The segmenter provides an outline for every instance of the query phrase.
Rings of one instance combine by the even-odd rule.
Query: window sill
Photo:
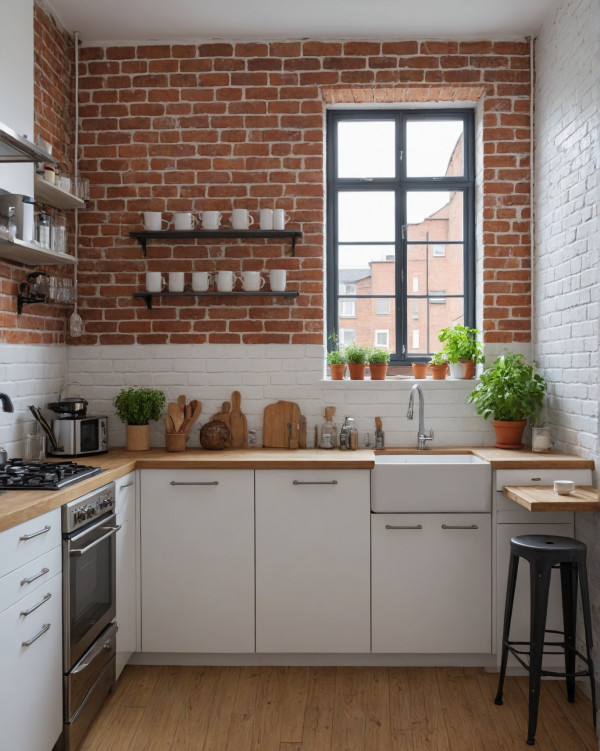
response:
[[[340,388],[349,389],[364,389],[369,384],[368,388],[387,389],[412,387],[413,385],[418,384],[428,389],[432,388],[437,389],[448,389],[469,392],[473,390],[477,385],[480,380],[476,377],[470,380],[464,379],[451,379],[435,380],[430,377],[426,379],[416,379],[411,376],[400,376],[391,376],[383,380],[376,380],[374,381],[367,377],[363,380],[352,380],[348,378],[341,380],[333,380],[329,378],[325,378],[320,381],[322,387],[328,389]]]

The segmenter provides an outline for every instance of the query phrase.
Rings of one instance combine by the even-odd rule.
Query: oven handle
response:
[[[117,525],[116,527],[103,527],[100,529],[106,529],[110,530],[107,534],[103,535],[92,543],[80,549],[73,549],[69,551],[69,557],[78,557],[83,555],[96,546],[107,539],[114,535],[117,531],[121,529],[121,525]]]
[[[102,653],[110,653],[113,649],[113,638],[118,629],[115,625],[114,634],[102,642],[99,642],[84,655],[84,661],[80,663],[71,671],[71,675],[84,671],[98,655]]]

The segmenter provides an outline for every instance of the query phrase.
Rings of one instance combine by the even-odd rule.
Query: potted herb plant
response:
[[[446,378],[448,370],[448,361],[445,353],[443,350],[434,354],[429,362],[429,365],[431,372],[433,380],[442,380]]]
[[[120,420],[126,423],[126,449],[131,450],[148,450],[150,446],[149,422],[158,420],[166,402],[166,396],[161,390],[146,388],[130,388],[121,390],[115,397],[113,402]]]
[[[411,365],[413,373],[413,377],[416,379],[426,379],[427,377],[428,364],[421,362],[413,362]]]
[[[443,352],[446,356],[450,369],[451,377],[461,379],[473,379],[476,364],[484,361],[480,342],[476,341],[479,330],[458,324],[454,326],[442,329],[438,334],[438,338],[444,345]]]
[[[352,342],[344,348],[344,356],[348,366],[351,380],[364,380],[369,353],[369,349]]]
[[[530,366],[521,354],[510,353],[496,359],[492,365],[480,375],[480,384],[469,394],[467,401],[476,404],[477,413],[487,419],[491,414],[497,441],[495,445],[499,448],[522,448],[522,436],[528,418],[533,418],[541,411],[547,387],[545,379]]]
[[[331,379],[334,380],[343,380],[347,362],[345,358],[344,352],[340,350],[338,338],[336,334],[331,334],[329,338],[335,346],[335,348],[327,353],[327,363],[329,364]]]
[[[383,349],[378,348],[374,348],[369,351],[368,360],[371,380],[385,380],[387,372],[390,356],[389,352]]]

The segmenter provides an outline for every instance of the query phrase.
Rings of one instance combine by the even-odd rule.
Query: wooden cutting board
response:
[[[230,410],[231,406],[230,402],[226,401],[227,402],[223,402],[221,412],[218,412],[211,416],[209,422],[216,420],[223,422],[227,426],[230,431],[230,436],[227,443],[227,447],[231,446],[231,428],[230,421],[231,415]]]
[[[231,396],[232,409],[229,417],[230,437],[231,441],[230,444],[232,448],[248,448],[248,429],[247,420],[241,409],[241,395],[239,391],[234,391]]]
[[[301,415],[299,406],[295,402],[280,401],[275,404],[268,405],[264,410],[263,423],[263,446],[270,448],[288,448],[295,449],[299,448]]]

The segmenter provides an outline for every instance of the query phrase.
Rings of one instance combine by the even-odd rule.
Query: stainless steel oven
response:
[[[75,750],[115,681],[116,626],[113,622],[116,612],[116,535],[120,527],[116,523],[114,482],[63,506],[63,649],[65,738],[67,751]]]

